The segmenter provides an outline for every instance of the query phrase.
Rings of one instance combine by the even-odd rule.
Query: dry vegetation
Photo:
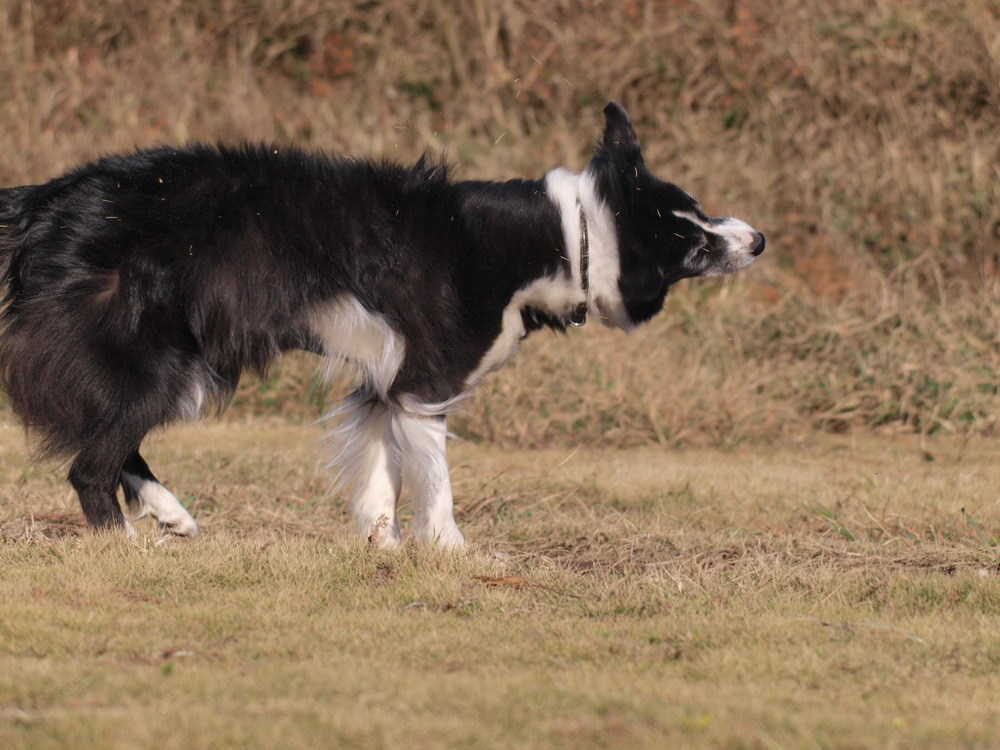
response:
[[[249,425],[214,424],[180,427],[149,445],[148,456],[201,520],[204,535],[193,542],[158,543],[148,522],[139,524],[139,539],[85,533],[74,500],[53,473],[27,465],[19,429],[0,428],[0,478],[7,500],[0,508],[0,740],[4,749],[74,747],[388,747],[631,748],[696,747],[995,748],[1000,657],[994,624],[1000,601],[995,543],[1000,533],[999,470],[992,441],[928,439],[920,452],[917,439],[828,438],[779,449],[508,451],[463,442],[452,448],[460,521],[474,542],[469,555],[443,557],[426,550],[379,554],[348,538],[342,502],[320,501],[324,477],[307,471],[314,432],[259,420]]]
[[[460,434],[520,445],[603,441],[607,446],[647,442],[724,445],[822,429],[881,428],[923,433],[995,434],[998,409],[1000,276],[1000,5],[994,0],[966,0],[713,3],[696,0],[549,3],[509,0],[325,3],[312,0],[233,2],[110,0],[10,0],[0,32],[0,184],[41,181],[97,153],[167,140],[262,138],[405,160],[425,151],[447,154],[467,177],[533,176],[559,164],[582,168],[600,126],[599,108],[611,96],[625,102],[636,121],[650,165],[702,198],[709,210],[746,217],[769,234],[769,251],[736,293],[718,298],[718,283],[685,285],[660,321],[631,340],[589,331],[571,341],[546,339],[469,406]],[[268,385],[249,384],[240,403],[249,410],[299,409],[311,365],[287,367]],[[315,417],[324,398],[316,393],[304,412]]]
[[[157,544],[148,527],[137,540],[83,534],[75,502],[53,467],[30,464],[18,429],[0,425],[0,748],[357,746],[986,748],[996,746],[1000,519],[996,450],[1000,394],[1000,4],[995,0],[712,2],[707,0],[322,2],[318,0],[8,0],[0,5],[0,185],[39,182],[99,153],[162,142],[252,138],[407,160],[427,151],[446,154],[462,176],[504,178],[585,165],[606,99],[619,98],[632,113],[650,166],[698,195],[710,212],[743,216],[768,234],[768,253],[738,281],[686,283],[669,297],[666,314],[629,336],[594,328],[529,338],[518,359],[471,398],[452,426],[465,440],[452,448],[459,521],[473,542],[470,556],[445,559],[420,550],[385,556],[348,541],[341,498],[327,498],[303,427],[345,390],[311,386],[309,357],[287,359],[267,380],[246,382],[225,422],[178,428],[148,448],[154,468],[200,520],[205,535],[191,543]]]

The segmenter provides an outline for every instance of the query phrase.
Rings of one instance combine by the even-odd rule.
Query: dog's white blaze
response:
[[[704,221],[693,212],[677,211],[675,215],[691,222],[706,231],[726,238],[732,247],[741,248],[739,247],[749,248],[753,243],[756,232],[750,225],[739,219],[732,217],[716,219],[710,222]]]
[[[752,246],[757,232],[747,223],[737,218],[729,217],[723,219],[714,225],[714,231],[723,234],[729,239],[734,240],[744,247],[748,248]]]
[[[384,400],[403,362],[405,351],[404,341],[382,316],[368,311],[356,298],[350,295],[344,295],[313,310],[311,317],[311,329],[320,339],[329,356],[326,375],[331,376],[338,366],[346,362],[353,363],[363,371],[366,379]]]
[[[392,419],[393,433],[400,449],[403,473],[409,490],[414,515],[409,531],[415,540],[443,550],[464,547],[465,541],[453,518],[453,499],[449,476],[446,452],[447,429],[445,419],[419,415],[408,410],[404,401],[403,408],[394,412]]]
[[[199,530],[197,523],[172,493],[159,483],[122,471],[122,480],[128,484],[136,499],[127,504],[133,516],[132,520],[139,520],[149,515],[157,521],[161,530],[180,536],[192,537],[197,535]]]

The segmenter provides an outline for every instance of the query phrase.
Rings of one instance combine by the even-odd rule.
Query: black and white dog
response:
[[[445,450],[445,415],[471,387],[514,355],[522,338],[540,327],[563,329],[591,317],[626,330],[659,312],[670,284],[686,277],[721,275],[747,267],[764,248],[764,237],[739,219],[707,217],[695,198],[648,172],[626,111],[615,103],[607,105],[604,138],[583,174],[557,168],[540,179],[504,182],[450,181],[446,167],[421,161],[411,168],[264,146],[161,148],[97,160],[46,184],[0,190],[0,286],[4,294],[0,348],[3,385],[14,409],[48,454],[72,459],[68,476],[91,526],[131,528],[116,499],[119,483],[133,519],[151,515],[165,532],[192,537],[199,527],[177,499],[157,481],[138,451],[148,431],[177,419],[196,417],[208,405],[224,408],[245,369],[261,373],[283,350],[304,349],[357,367],[361,384],[336,411],[331,464],[351,491],[350,512],[359,533],[381,547],[402,541],[395,508],[405,478],[414,510],[410,538],[449,549],[465,543],[455,523]]]

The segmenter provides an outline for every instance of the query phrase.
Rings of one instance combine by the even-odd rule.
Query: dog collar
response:
[[[588,227],[582,203],[578,197],[576,202],[579,209],[580,223],[580,270],[581,284],[585,299],[575,309],[570,318],[570,324],[577,327],[586,324],[588,304],[587,299],[589,295],[589,244]]]

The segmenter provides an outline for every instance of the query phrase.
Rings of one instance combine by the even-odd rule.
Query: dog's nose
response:
[[[755,231],[751,247],[751,251],[754,256],[759,256],[764,251],[765,245],[765,239],[764,235]]]

